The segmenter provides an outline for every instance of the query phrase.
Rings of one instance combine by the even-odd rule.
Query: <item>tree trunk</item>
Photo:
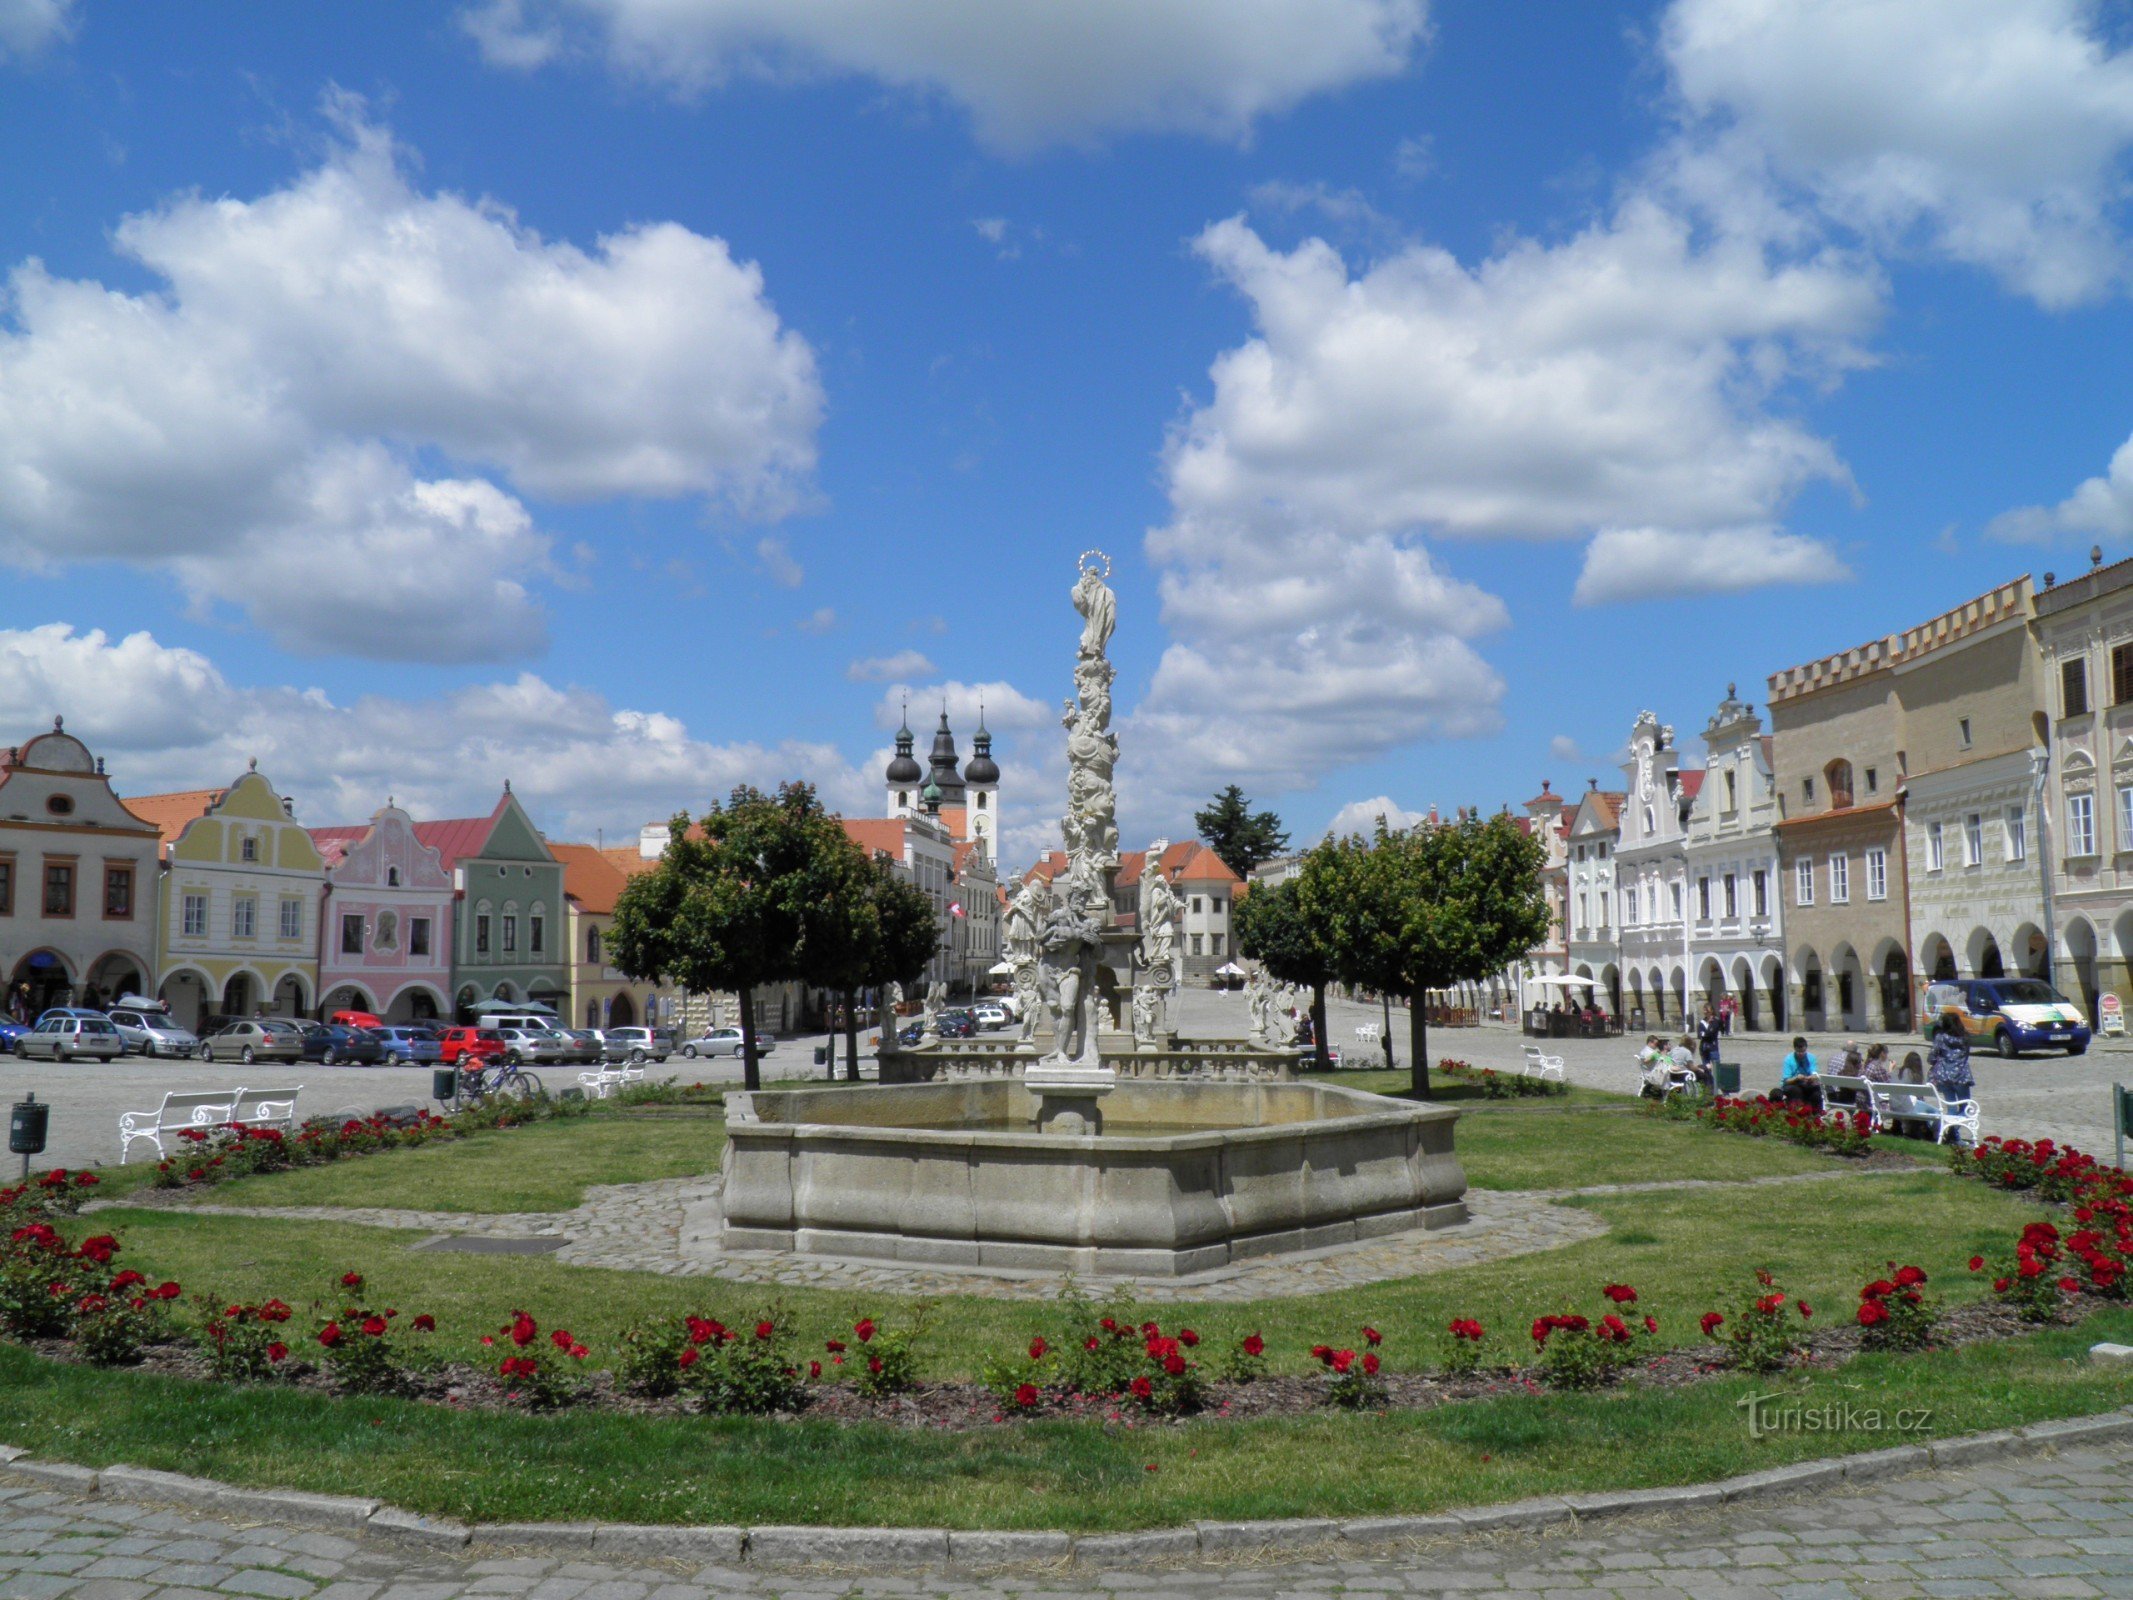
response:
[[[1323,1072],[1329,1069],[1325,983],[1321,982],[1313,985],[1311,1008],[1316,1057],[1316,1069]]]
[[[737,991],[743,1044],[744,1086],[750,1092],[761,1088],[752,988],[744,986]]]
[[[1386,1071],[1393,1070],[1396,1065],[1391,1029],[1389,992],[1381,994],[1384,1021],[1381,1036]]]
[[[1427,1002],[1425,992],[1410,997],[1411,1051],[1411,1092],[1416,1098],[1425,1099],[1433,1098],[1427,1055]]]
[[[860,1082],[858,1060],[858,1043],[859,1027],[857,1016],[855,990],[846,990],[844,994],[845,1008],[846,1060],[846,1077],[849,1082]],[[832,1051],[832,1077],[834,1077],[834,1051]]]

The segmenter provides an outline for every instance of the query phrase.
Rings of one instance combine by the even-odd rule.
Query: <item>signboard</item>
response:
[[[2098,1001],[2098,1012],[2099,1032],[2104,1035],[2121,1036],[2125,1034],[2124,1004],[2120,996],[2113,992],[2105,992]]]

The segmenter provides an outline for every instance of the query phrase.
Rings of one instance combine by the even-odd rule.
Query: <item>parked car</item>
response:
[[[511,1064],[560,1065],[575,1055],[577,1046],[555,1030],[538,1030],[508,1027],[494,1030],[501,1040],[503,1060]]]
[[[276,1019],[253,1018],[236,1020],[204,1039],[196,1052],[202,1061],[234,1060],[247,1064],[262,1060],[292,1064],[303,1058],[303,1035],[292,1026]]]
[[[740,1058],[743,1053],[743,1031],[736,1026],[709,1029],[705,1034],[682,1045],[680,1053],[686,1058],[729,1056]],[[759,1059],[773,1052],[776,1041],[772,1035],[758,1032],[756,1039],[756,1052]]]
[[[439,1060],[445,1065],[478,1066],[505,1054],[505,1043],[500,1033],[493,1029],[456,1026],[443,1030],[439,1037]]]
[[[165,1008],[116,1006],[107,1014],[129,1052],[151,1057],[187,1058],[196,1054],[200,1040],[192,1031],[176,1023]]]
[[[41,1022],[49,1018],[72,1018],[84,1020],[111,1020],[104,1011],[89,1008],[67,1007],[51,1007],[42,1012],[36,1020]]]
[[[440,1035],[435,1030],[418,1026],[388,1024],[374,1030],[379,1042],[385,1064],[393,1066],[437,1064],[443,1060]]]
[[[940,1036],[944,1038],[965,1039],[974,1037],[979,1028],[975,1013],[963,1008],[949,1008],[939,1012],[937,1019],[937,1027]]]
[[[2002,1057],[2013,1058],[2030,1049],[2060,1049],[2072,1057],[2085,1053],[2092,1039],[2091,1027],[2079,1007],[2042,979],[2002,977],[1935,981],[1927,987],[1923,1009],[1928,1026],[1955,1015],[1973,1041],[1990,1041]]]
[[[648,1027],[622,1027],[603,1030],[606,1061],[641,1065],[648,1061],[658,1063],[666,1061],[676,1048],[675,1036],[670,1030]]]
[[[975,1006],[971,1012],[981,1030],[988,1031],[1004,1030],[1015,1025],[1015,1020],[1003,1006],[987,1000]]]
[[[16,1021],[11,1017],[0,1015],[0,1053],[17,1054],[20,1039],[30,1031],[30,1026]]]
[[[26,1058],[47,1058],[57,1061],[71,1061],[87,1056],[107,1062],[125,1053],[125,1046],[117,1030],[109,1020],[100,1014],[77,1015],[48,1012],[18,1041],[17,1053]]]
[[[559,1040],[564,1041],[562,1060],[569,1064],[598,1065],[606,1059],[605,1042],[600,1031],[592,1029],[556,1029]]]
[[[301,1033],[303,1059],[317,1062],[323,1066],[352,1065],[376,1066],[383,1063],[385,1054],[381,1041],[368,1030],[336,1024],[303,1023],[296,1025]]]

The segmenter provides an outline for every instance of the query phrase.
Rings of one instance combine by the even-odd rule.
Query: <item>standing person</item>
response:
[[[1818,1067],[1814,1056],[1808,1051],[1806,1037],[1794,1036],[1791,1050],[1781,1063],[1781,1082],[1778,1096],[1780,1100],[1809,1105],[1819,1109],[1821,1102],[1820,1086],[1817,1081]]]
[[[1720,1052],[1721,1022],[1711,1006],[1705,1005],[1697,1032],[1700,1064],[1708,1073],[1718,1063]]]
[[[1943,1015],[1931,1047],[1927,1068],[1927,1078],[1947,1099],[1956,1100],[1973,1098],[1974,1093],[1974,1077],[1971,1066],[1969,1038],[1961,1022],[1955,1015]]]

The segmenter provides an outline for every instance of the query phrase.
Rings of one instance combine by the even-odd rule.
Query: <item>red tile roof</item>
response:
[[[1203,842],[1190,840],[1171,844],[1161,857],[1162,871],[1175,882],[1224,883],[1239,885],[1244,881]],[[1047,851],[1022,878],[1024,882],[1038,877],[1051,882],[1066,870],[1067,859],[1062,851]],[[1147,851],[1124,851],[1120,853],[1117,877],[1120,882],[1137,881],[1145,869]]]
[[[581,911],[597,915],[612,914],[627,877],[601,848],[587,845],[550,843],[550,851],[563,863],[565,871],[564,886],[566,896],[577,903]]]
[[[224,797],[226,789],[204,789],[125,798],[123,803],[129,811],[159,830],[164,846],[174,843],[188,825],[202,816]]]
[[[484,846],[507,803],[502,795],[491,813],[481,817],[415,822],[412,828],[419,841],[438,850],[443,868],[450,873],[461,858],[478,854]]]
[[[841,818],[841,822],[848,835],[870,855],[888,855],[899,863],[904,862],[906,851],[906,824],[902,818],[876,819]]]

